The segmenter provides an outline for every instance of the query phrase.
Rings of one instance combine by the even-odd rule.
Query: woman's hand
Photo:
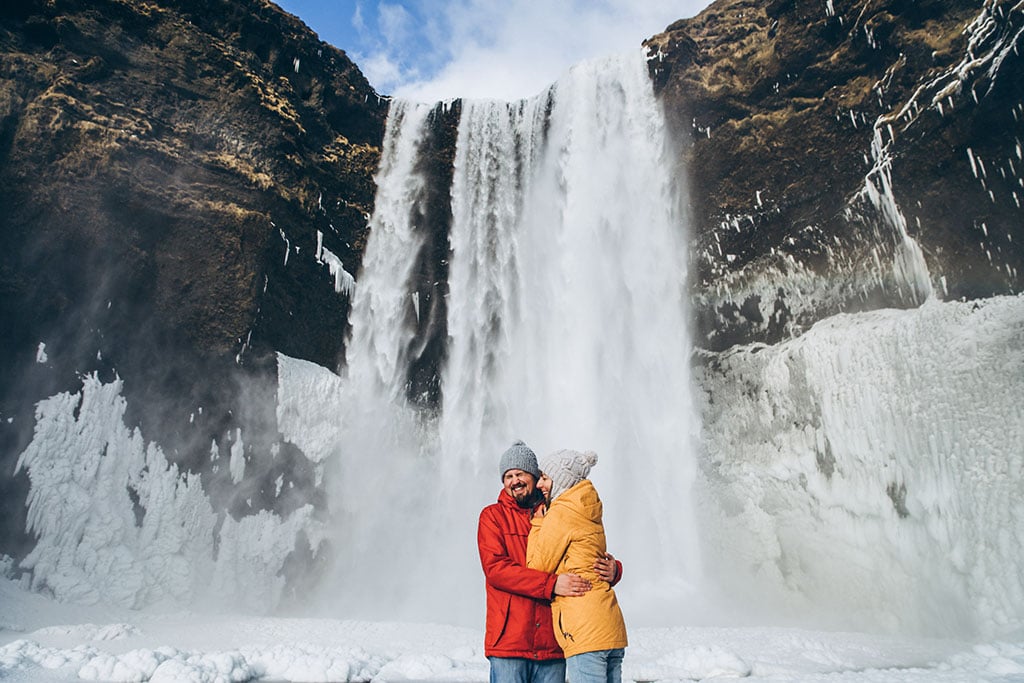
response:
[[[582,596],[592,588],[591,583],[586,579],[575,574],[567,573],[557,575],[554,591],[554,596],[577,597]]]

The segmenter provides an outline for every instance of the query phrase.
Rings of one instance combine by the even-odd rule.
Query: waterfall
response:
[[[422,412],[408,404],[403,367],[418,313],[410,276],[422,245],[417,238],[425,181],[416,163],[429,107],[396,101],[390,115],[378,183],[378,194],[363,268],[354,293],[339,459],[329,478],[339,560],[328,590],[352,616],[453,619],[476,625],[483,616],[483,580],[475,545],[477,515],[500,492],[498,458],[511,441],[522,438],[541,456],[558,448],[593,449],[600,459],[591,476],[604,500],[609,549],[626,564],[628,578],[620,588],[624,609],[641,620],[669,595],[688,595],[698,577],[699,556],[691,506],[697,424],[692,403],[686,297],[686,228],[674,158],[641,52],[580,64],[538,97],[518,102],[463,101],[452,176],[446,360],[441,375],[443,403],[439,413]]]

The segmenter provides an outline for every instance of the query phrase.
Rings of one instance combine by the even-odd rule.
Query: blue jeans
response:
[[[621,667],[624,656],[624,648],[583,653],[566,658],[566,666],[569,683],[621,683]]]
[[[544,660],[539,661],[525,658],[492,657],[488,657],[490,664],[490,683],[565,683],[566,663],[564,659]]]

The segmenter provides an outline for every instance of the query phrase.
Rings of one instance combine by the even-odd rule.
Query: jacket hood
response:
[[[552,506],[562,504],[575,513],[589,521],[601,525],[603,513],[603,505],[594,486],[589,479],[585,479],[558,495],[552,503]]]

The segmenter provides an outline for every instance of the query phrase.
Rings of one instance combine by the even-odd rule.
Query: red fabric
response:
[[[502,490],[496,503],[484,508],[480,515],[478,529],[478,546],[486,583],[487,612],[485,638],[485,656],[522,657],[538,660],[562,659],[563,654],[554,637],[550,601],[557,576],[525,567],[526,546],[531,526],[531,511],[519,507],[511,496]]]

